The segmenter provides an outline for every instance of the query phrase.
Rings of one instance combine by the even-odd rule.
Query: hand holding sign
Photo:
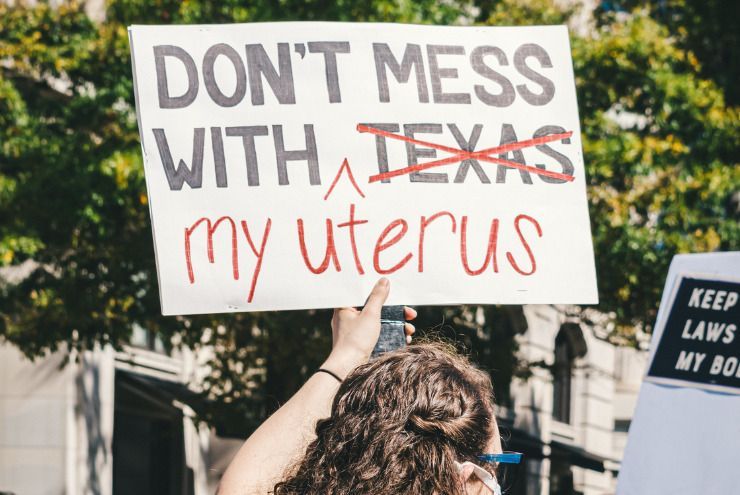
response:
[[[390,292],[390,283],[387,278],[381,278],[376,284],[370,294],[364,307],[360,310],[353,308],[335,308],[331,324],[333,340],[331,355],[325,364],[344,378],[355,367],[368,361],[378,339],[381,329],[381,314],[383,306]],[[415,330],[412,324],[406,322],[404,332],[409,343]],[[403,309],[406,320],[413,320],[416,316],[416,311],[407,307]]]

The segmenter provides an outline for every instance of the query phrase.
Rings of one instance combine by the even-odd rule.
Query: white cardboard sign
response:
[[[597,295],[575,88],[566,27],[442,27],[407,25],[334,23],[264,23],[203,26],[132,26],[130,32],[137,106],[154,238],[163,314],[181,314],[345,306],[362,304],[370,288],[381,274],[393,279],[389,304],[500,303],[597,303]]]

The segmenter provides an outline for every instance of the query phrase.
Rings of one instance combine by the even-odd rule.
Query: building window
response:
[[[132,379],[135,375],[117,371],[115,380],[114,401],[114,420],[112,452],[113,478],[112,495],[181,495],[194,493],[194,479],[192,469],[186,464],[183,419],[182,411],[174,406],[167,394],[151,385],[145,385],[142,380]]]
[[[624,433],[628,433],[631,424],[631,420],[627,419],[615,419],[614,424],[614,430],[615,432]]]
[[[573,361],[575,357],[573,349],[565,332],[561,331],[556,338],[553,371],[553,418],[564,423],[571,423],[571,397],[573,370]]]
[[[570,466],[567,462],[554,458],[552,458],[550,466],[550,495],[574,495],[575,491],[572,471]]]

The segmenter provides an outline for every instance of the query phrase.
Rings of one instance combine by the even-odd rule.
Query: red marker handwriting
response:
[[[478,151],[465,151],[460,149],[396,134],[371,127],[358,123],[357,128],[358,132],[372,134],[424,146],[454,154],[449,157],[422,164],[418,164],[370,176],[369,183],[376,182],[386,179],[459,162],[470,159],[493,163],[527,171],[536,174],[567,181],[574,181],[573,176],[526,165],[512,161],[490,156],[498,153],[502,154],[510,151],[522,149],[572,137],[572,131],[564,133],[549,135],[513,143],[509,143]]]

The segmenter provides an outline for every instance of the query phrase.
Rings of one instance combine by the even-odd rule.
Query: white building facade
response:
[[[519,351],[523,359],[530,363],[540,363],[532,367],[532,376],[525,380],[514,379],[511,388],[512,406],[499,412],[506,449],[523,451],[526,459],[511,493],[533,495],[603,495],[615,493],[617,476],[625,445],[629,426],[646,363],[647,352],[630,347],[618,347],[606,340],[606,330],[593,324],[585,325],[568,313],[567,308],[540,305],[524,306],[523,312],[527,322],[527,330],[519,336]]]
[[[194,354],[186,350],[169,355],[144,348],[130,346],[119,352],[107,347],[79,354],[68,364],[61,352],[33,361],[27,360],[14,346],[0,343],[0,494],[29,495],[89,494],[100,495],[148,494],[181,495],[214,493],[219,476],[242,441],[220,439],[207,428],[198,425],[191,404],[197,404],[197,396],[186,387],[203,371]]]

